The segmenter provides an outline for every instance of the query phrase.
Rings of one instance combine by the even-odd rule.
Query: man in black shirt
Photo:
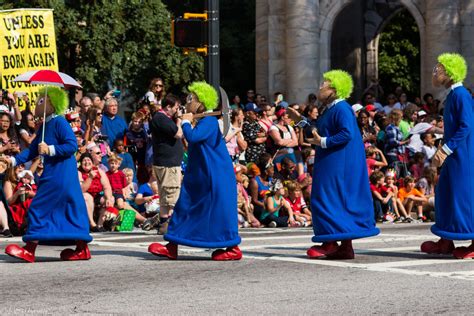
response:
[[[153,152],[153,169],[157,179],[158,186],[160,197],[160,212],[159,216],[160,224],[159,234],[166,234],[168,219],[172,213],[180,192],[181,182],[182,177],[181,172],[181,166],[184,150],[182,140],[183,134],[181,128],[181,121],[177,116],[180,103],[174,95],[168,95],[162,102],[162,109],[154,114],[150,125],[150,129],[152,134]]]

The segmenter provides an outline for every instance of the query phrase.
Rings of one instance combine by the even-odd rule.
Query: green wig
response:
[[[327,81],[329,81],[332,88],[336,89],[336,94],[338,98],[347,99],[351,95],[353,88],[353,82],[350,74],[345,71],[341,70],[332,70],[323,74],[323,78]]]
[[[62,115],[68,107],[69,105],[69,101],[67,93],[62,89],[60,87],[54,86],[48,86],[46,92],[46,87],[44,87],[40,88],[39,92],[39,96],[45,96],[47,93],[47,96],[51,102],[51,104],[55,110],[55,114]]]
[[[451,80],[455,83],[462,82],[465,78],[467,74],[467,65],[465,60],[460,54],[454,53],[445,53],[438,56],[437,61],[442,64],[445,69],[446,73]]]
[[[198,82],[193,82],[188,88],[188,90],[196,95],[200,102],[204,105],[207,110],[214,110],[218,105],[218,95],[216,90],[210,85],[203,81]]]

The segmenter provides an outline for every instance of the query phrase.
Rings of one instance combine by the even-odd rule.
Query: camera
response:
[[[4,89],[2,89],[2,102],[3,100],[7,100],[9,99],[8,95],[8,91]]]
[[[100,143],[104,143],[107,142],[108,138],[108,136],[106,135],[97,135],[96,138],[96,142]]]
[[[138,151],[137,146],[133,144],[131,145],[125,146],[126,150],[127,148],[128,153],[133,154],[137,153]]]

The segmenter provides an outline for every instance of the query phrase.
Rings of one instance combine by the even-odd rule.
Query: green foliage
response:
[[[414,19],[407,10],[403,10],[394,16],[386,26],[380,36],[379,43],[379,54],[378,61],[380,82],[385,91],[394,91],[397,86],[401,86],[406,91],[413,95],[418,96],[420,92],[420,37],[418,28]]]
[[[467,65],[465,59],[460,54],[454,53],[445,53],[440,55],[437,59],[439,63],[440,63],[444,66],[446,73],[451,79],[455,83],[462,82],[465,78],[467,74]]]
[[[110,86],[115,86],[122,90],[129,89],[135,96],[141,96],[147,90],[150,80],[155,77],[163,78],[168,91],[180,92],[191,82],[204,79],[203,60],[201,56],[192,53],[185,57],[180,49],[171,46],[171,16],[165,5],[159,0],[49,0],[32,0],[30,1],[9,1],[5,8],[29,7],[34,8],[53,8],[60,70],[66,72],[81,81],[85,91],[105,91]]]

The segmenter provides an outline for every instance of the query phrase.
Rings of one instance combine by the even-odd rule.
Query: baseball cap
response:
[[[355,113],[356,113],[362,109],[363,109],[363,106],[361,104],[357,103],[353,105],[352,104],[352,109],[354,112]]]
[[[376,107],[372,104],[368,104],[365,108],[366,111],[370,112],[372,111],[376,111]]]
[[[420,110],[419,112],[418,110],[418,116],[424,116],[428,114],[423,110]]]
[[[245,107],[245,112],[247,112],[251,111],[256,113],[260,113],[261,111],[261,109],[254,103],[248,103]]]

